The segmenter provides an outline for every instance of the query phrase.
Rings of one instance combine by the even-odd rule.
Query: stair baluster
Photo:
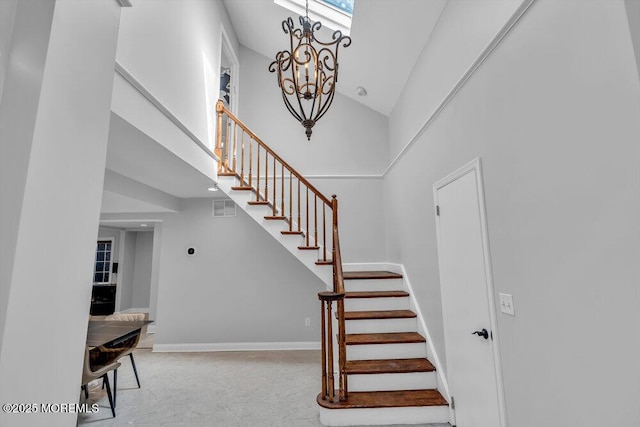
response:
[[[257,167],[256,186],[256,202],[260,202],[260,146],[261,145],[257,144],[257,156],[256,154],[257,162]]]
[[[346,361],[345,318],[344,307],[344,282],[338,232],[338,201],[334,194],[330,200],[316,189],[313,185],[283,160],[225,107],[221,100],[216,104],[217,124],[216,146],[214,152],[219,159],[218,174],[222,176],[235,176],[240,184],[233,190],[250,190],[256,193],[255,201],[271,205],[272,216],[264,218],[289,221],[289,230],[282,233],[294,234],[294,218],[293,207],[294,203],[293,180],[297,179],[297,233],[304,236],[304,249],[318,249],[322,243],[322,256],[318,259],[317,264],[333,265],[333,291],[319,293],[322,313],[322,398],[333,401],[336,396],[333,360],[338,358],[338,399],[343,402],[348,397],[347,378],[345,371]],[[332,217],[331,230],[331,260],[327,259],[327,215]],[[289,174],[289,214],[286,213],[285,169]],[[269,189],[269,157],[273,158],[272,194],[270,199]],[[337,351],[334,347],[334,336],[332,320],[334,312],[337,316]],[[255,158],[257,173],[254,187],[253,172],[254,155],[252,144],[256,143],[256,154]],[[261,176],[261,150],[264,150],[264,176]],[[280,200],[278,200],[277,175],[280,166]],[[310,217],[310,192],[313,196],[313,218]],[[227,126],[224,144],[222,139],[223,121]],[[303,190],[305,194],[304,215],[301,199]],[[245,181],[245,166],[248,162],[248,179]],[[245,133],[249,139],[249,148],[245,147]],[[260,185],[264,178],[264,191],[261,196]],[[321,225],[317,222],[321,219],[318,211],[322,208]],[[319,226],[321,226],[322,242],[319,239]],[[231,136],[230,124],[233,124],[233,136]],[[241,134],[238,142],[238,126]],[[244,155],[248,149],[248,160]],[[237,166],[237,155],[241,157]],[[313,231],[313,243],[310,236]],[[228,161],[232,158],[232,164]]]

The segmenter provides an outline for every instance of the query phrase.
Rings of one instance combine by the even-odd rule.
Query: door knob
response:
[[[481,331],[475,331],[471,333],[474,334],[475,334],[479,336],[480,337],[484,337],[482,338],[487,339],[489,338],[489,334],[487,330],[483,328]]]

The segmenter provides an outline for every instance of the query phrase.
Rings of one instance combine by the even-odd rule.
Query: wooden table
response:
[[[137,321],[125,321],[112,320],[108,321],[89,321],[86,344],[89,348],[107,345],[116,347],[118,343],[123,342],[139,334],[141,329],[152,322],[151,320]]]

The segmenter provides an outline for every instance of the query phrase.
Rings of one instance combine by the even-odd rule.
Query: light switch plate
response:
[[[501,312],[507,314],[515,316],[515,314],[512,295],[510,294],[499,293],[499,299]]]

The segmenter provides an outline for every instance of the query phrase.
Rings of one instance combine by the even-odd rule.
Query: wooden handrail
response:
[[[293,189],[293,176],[297,181],[297,234],[303,234],[305,244],[301,249],[312,249],[319,248],[318,221],[322,221],[322,258],[317,261],[321,264],[327,264],[326,219],[326,207],[331,210],[332,223],[331,228],[331,262],[333,269],[333,292],[322,292],[317,295],[321,301],[322,339],[322,398],[331,400],[335,398],[333,364],[334,356],[332,319],[333,305],[335,301],[335,314],[338,320],[337,349],[339,384],[339,400],[346,400],[348,393],[347,378],[345,370],[346,358],[344,300],[344,280],[339,239],[338,216],[338,201],[336,195],[329,199],[268,146],[252,131],[224,106],[222,100],[216,103],[217,129],[215,153],[220,159],[217,172],[221,175],[232,175],[240,179],[240,190],[252,190],[256,195],[255,203],[271,206],[272,214],[268,219],[284,219],[288,221],[288,230],[282,233],[295,233],[294,229],[293,200],[295,196]],[[285,184],[285,168],[289,174],[288,196],[289,202],[288,217],[286,213],[285,200],[286,195]],[[301,216],[301,184],[305,187],[306,198],[305,215]],[[222,141],[223,115],[227,117],[226,125],[226,136],[224,146]],[[260,176],[261,166],[261,150],[264,150],[264,179]],[[313,212],[311,221],[309,210],[309,191],[313,197],[312,206]],[[278,190],[277,179],[278,162],[280,167],[281,182]],[[238,126],[241,131],[241,146],[237,147]],[[254,188],[253,165],[256,161],[257,173]],[[269,163],[272,163],[273,175],[270,188]],[[230,146],[231,125],[230,120],[233,124],[233,147]],[[240,166],[236,164],[236,150],[240,150]],[[320,220],[318,216],[318,198],[322,202]],[[249,175],[246,181],[244,171],[247,159]],[[252,140],[257,144],[257,154],[253,155]],[[245,134],[249,137],[248,149],[245,149]],[[264,180],[264,192],[260,187],[260,182]],[[302,218],[305,218],[305,227],[302,229]],[[280,199],[278,204],[277,195],[280,190]],[[310,240],[311,234],[314,240],[312,246]],[[244,155],[248,150],[248,160]],[[234,162],[228,162],[231,157]]]
[[[239,119],[225,107],[223,102],[219,100],[216,105],[216,111],[219,115],[224,112],[227,116],[239,126],[254,140],[289,171],[295,175],[303,183],[319,197],[322,201],[328,205],[331,205],[331,201],[318,190],[307,180],[278,155]],[[217,146],[215,150],[219,150]]]

